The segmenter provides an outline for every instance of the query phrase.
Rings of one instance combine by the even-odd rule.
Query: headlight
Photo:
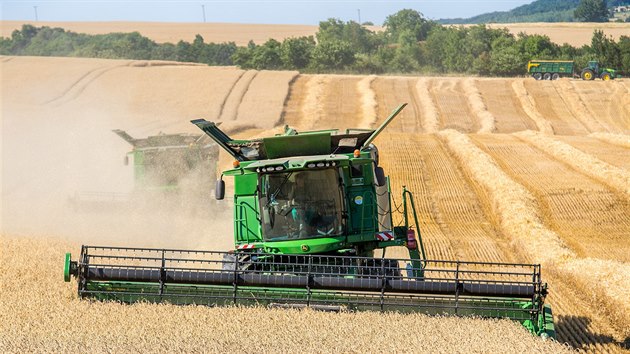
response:
[[[280,171],[284,169],[284,167],[282,166],[279,166],[275,167],[276,172],[277,171]]]
[[[316,167],[315,163],[310,163],[306,166],[309,168],[313,168]]]

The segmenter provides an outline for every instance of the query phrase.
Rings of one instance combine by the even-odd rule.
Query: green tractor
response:
[[[77,278],[79,297],[130,303],[138,301],[165,302],[176,304],[233,305],[259,305],[296,308],[309,307],[325,311],[366,310],[412,312],[509,318],[520,322],[535,335],[555,337],[551,308],[544,303],[548,286],[542,282],[540,265],[433,260],[426,258],[412,193],[403,187],[399,206],[392,197],[389,181],[380,165],[378,149],[372,142],[405,106],[404,104],[395,109],[378,129],[325,130],[302,132],[286,127],[283,134],[259,139],[237,140],[230,138],[213,123],[201,119],[191,121],[234,158],[234,168],[223,172],[216,184],[216,199],[223,200],[225,193],[224,176],[233,178],[234,249],[229,252],[92,246],[83,246],[78,261],[66,254],[64,276],[66,281]],[[401,258],[385,258],[385,252],[390,246],[405,251],[409,256]],[[394,220],[394,211],[402,214]]]
[[[604,81],[608,81],[620,77],[617,73],[615,69],[607,68],[601,68],[598,61],[589,61],[588,66],[581,71],[580,77],[584,80],[593,80],[598,77]]]

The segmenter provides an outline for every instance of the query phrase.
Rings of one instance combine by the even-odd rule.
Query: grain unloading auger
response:
[[[222,176],[234,177],[234,250],[229,252],[90,246],[83,246],[77,262],[66,254],[65,281],[76,276],[80,297],[127,302],[146,301],[209,305],[252,304],[285,307],[311,307],[324,310],[388,310],[508,318],[519,321],[534,334],[555,336],[551,310],[544,302],[547,291],[539,265],[426,260],[412,193],[403,187],[400,225],[393,226],[389,181],[379,163],[378,149],[371,142],[403,108],[404,104],[397,108],[377,130],[348,130],[343,133],[333,130],[300,132],[286,127],[284,134],[262,139],[232,140],[213,123],[202,120],[192,121],[235,159],[234,168],[224,171],[216,187],[217,199],[223,199],[225,187]],[[406,259],[385,258],[385,249],[393,246],[405,247],[409,255]],[[374,253],[378,248],[383,251],[377,258]]]

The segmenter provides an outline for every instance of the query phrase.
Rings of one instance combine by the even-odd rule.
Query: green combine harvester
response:
[[[412,312],[506,318],[519,321],[534,334],[555,337],[551,308],[544,304],[548,286],[542,282],[540,265],[430,260],[426,258],[412,194],[403,187],[400,205],[396,205],[390,193],[389,179],[379,165],[379,153],[373,141],[403,108],[405,103],[394,110],[377,130],[330,130],[299,132],[286,127],[284,134],[260,139],[232,140],[213,123],[202,120],[192,121],[235,159],[234,168],[223,172],[215,188],[216,199],[223,200],[225,192],[224,176],[234,177],[234,249],[228,252],[93,246],[83,246],[78,260],[74,261],[66,254],[64,274],[66,282],[76,277],[80,297],[129,303],[139,301],[166,302],[177,304],[232,305],[260,305],[295,308],[308,307],[326,311],[365,310]],[[385,250],[393,245],[406,250],[408,258],[385,258]],[[402,214],[394,226],[393,209]]]

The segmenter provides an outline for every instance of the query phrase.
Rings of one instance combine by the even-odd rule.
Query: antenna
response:
[[[360,26],[361,24],[361,10],[359,9],[357,9],[358,13],[358,22]]]
[[[35,21],[38,21],[38,14],[37,10],[38,6],[33,6],[35,15]]]
[[[206,23],[206,17],[205,8],[205,4],[202,4],[201,7],[202,8],[203,22]]]

